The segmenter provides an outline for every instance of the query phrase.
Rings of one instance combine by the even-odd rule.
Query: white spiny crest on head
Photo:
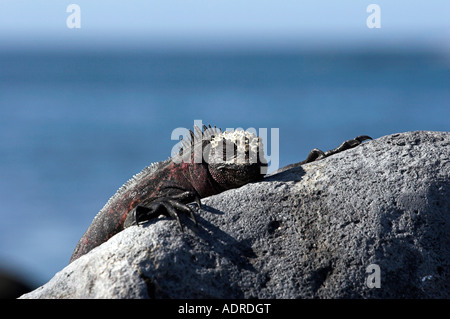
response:
[[[223,150],[226,149],[226,155],[223,159],[224,163],[256,163],[258,160],[258,156],[263,156],[262,152],[263,152],[262,142],[260,138],[252,132],[239,129],[240,130],[229,131],[225,131],[218,135],[211,137],[211,149],[223,153]],[[226,145],[232,143],[233,149],[228,149]]]
[[[190,130],[188,138],[182,138],[181,143],[180,151],[172,160],[179,161],[190,162],[192,159],[191,155],[194,154],[194,163],[200,163],[203,161],[209,162],[209,156],[202,156],[204,151],[209,149],[214,156],[215,153],[214,162],[245,164],[246,163],[258,163],[258,158],[264,158],[263,151],[262,140],[254,133],[240,129],[232,131],[223,131],[215,127],[203,125],[203,131],[198,127],[194,125],[194,131]],[[223,155],[225,149],[225,157]]]
[[[256,153],[261,143],[260,138],[254,134],[248,131],[240,130],[236,130],[234,131],[224,131],[219,135],[212,137],[211,142],[211,147],[215,148],[221,143],[222,143],[224,139],[234,143],[237,147],[237,152],[245,152],[252,151]]]

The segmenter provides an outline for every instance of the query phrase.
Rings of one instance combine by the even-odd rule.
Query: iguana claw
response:
[[[137,206],[131,213],[134,217],[134,221],[128,226],[135,225],[139,225],[152,219],[159,217],[161,214],[176,220],[182,232],[184,231],[183,226],[177,213],[181,212],[188,213],[197,227],[198,224],[192,207],[185,204],[187,202],[195,201],[199,209],[201,208],[201,202],[199,196],[191,192],[185,192],[183,193],[169,197],[161,197],[152,201],[145,206]]]

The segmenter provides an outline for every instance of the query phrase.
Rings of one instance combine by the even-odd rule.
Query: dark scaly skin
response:
[[[162,214],[177,219],[182,230],[182,226],[178,218],[178,212],[189,212],[196,223],[195,217],[192,212],[192,208],[185,204],[195,201],[200,207],[200,199],[206,197],[262,179],[261,167],[268,164],[259,162],[250,164],[231,164],[226,167],[209,162],[195,163],[193,151],[186,154],[191,159],[186,162],[178,162],[171,158],[165,161],[157,163],[143,170],[127,183],[114,195],[97,215],[74,249],[70,262],[75,260],[110,238],[125,228],[156,217]],[[221,131],[215,128],[203,126],[206,134],[196,128],[197,135],[191,131],[191,140],[184,144],[184,146],[190,145],[190,150],[198,149],[203,150],[208,144],[212,136],[221,135]]]
[[[97,215],[78,243],[69,262],[74,261],[127,227],[164,215],[177,219],[181,229],[183,229],[178,217],[178,212],[190,213],[192,219],[196,222],[192,209],[185,204],[196,201],[199,207],[201,198],[221,193],[226,190],[239,187],[251,182],[255,182],[262,179],[261,167],[268,165],[258,159],[257,163],[248,164],[232,164],[227,166],[208,163],[194,163],[192,154],[191,161],[178,163],[171,158],[165,161],[157,163],[143,170],[120,189]],[[294,164],[288,165],[277,172],[318,160],[356,146],[366,139],[372,139],[367,136],[359,136],[354,139],[346,141],[336,148],[325,153],[317,149],[312,150],[305,161]],[[214,127],[211,135],[220,134]],[[195,145],[203,148],[208,142]],[[203,135],[206,140],[211,136]],[[191,131],[192,143],[194,135]],[[204,125],[204,131],[209,129]]]

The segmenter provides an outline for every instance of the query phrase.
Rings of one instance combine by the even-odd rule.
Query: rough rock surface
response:
[[[163,218],[140,227],[130,227],[60,271],[46,284],[27,294],[21,298],[403,298],[450,298],[450,132],[418,132],[391,135],[367,142],[356,148],[317,162],[298,167],[270,177],[261,182],[247,185],[203,200],[204,208],[198,215],[199,227],[195,228],[189,218],[183,217],[185,232],[181,233],[175,221]],[[365,270],[371,264],[379,265],[380,272],[380,288],[368,288],[367,278],[375,274]]]

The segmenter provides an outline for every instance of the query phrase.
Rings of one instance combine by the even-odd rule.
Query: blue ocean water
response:
[[[96,214],[123,183],[149,163],[166,159],[177,141],[171,140],[171,131],[178,127],[192,128],[195,119],[224,128],[279,128],[279,166],[303,160],[312,148],[331,149],[347,139],[363,134],[376,138],[392,133],[415,130],[449,131],[450,127],[450,56],[437,52],[371,52],[335,53],[331,52],[241,53],[176,53],[52,52],[13,52],[0,54],[0,265],[16,269],[21,275],[38,284],[45,282],[66,265],[76,244]]]

